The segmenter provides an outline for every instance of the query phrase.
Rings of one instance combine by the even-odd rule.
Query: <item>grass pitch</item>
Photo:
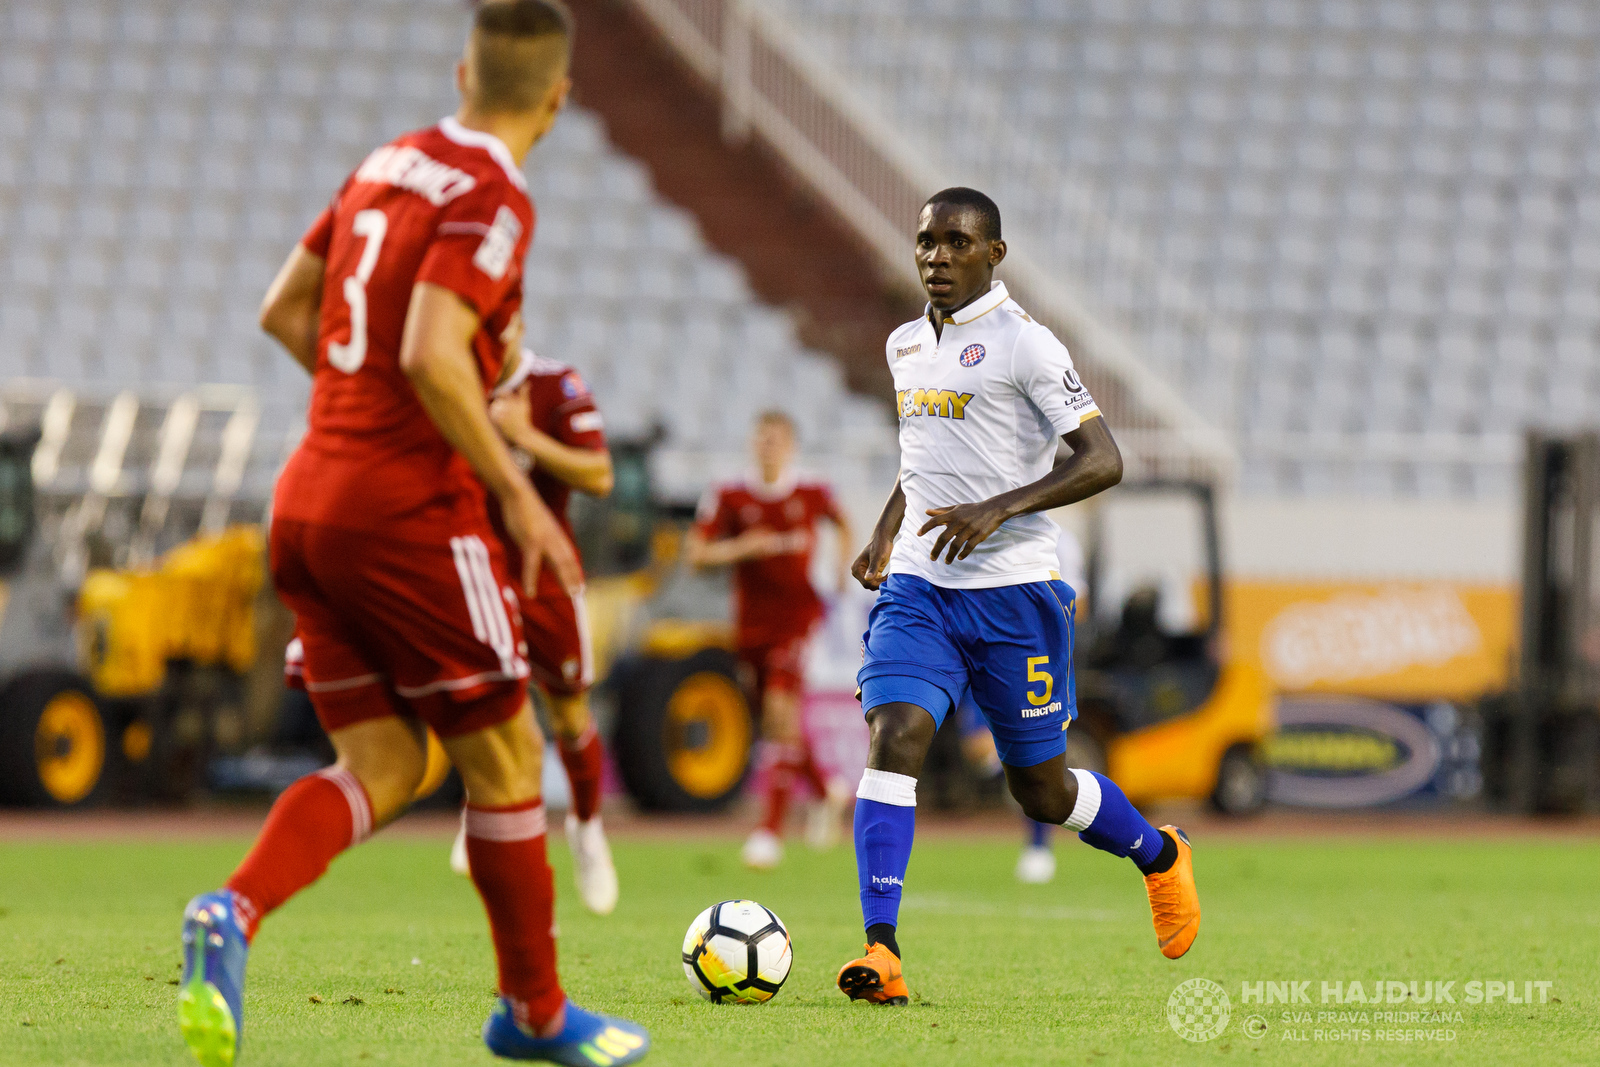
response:
[[[1158,955],[1137,871],[1062,835],[1058,880],[1048,887],[1022,887],[1011,879],[1016,844],[922,840],[913,856],[900,933],[915,1003],[898,1011],[848,1003],[831,985],[835,973],[861,946],[853,860],[848,847],[819,857],[795,846],[781,872],[754,875],[738,867],[736,842],[619,841],[623,900],[615,916],[596,919],[575,904],[565,850],[556,844],[563,980],[580,1004],[633,1017],[652,1029],[655,1065],[873,1065],[1248,1063],[1594,1063],[1600,1055],[1600,842],[1194,842],[1205,921],[1195,949],[1175,964]],[[484,916],[469,883],[447,871],[447,840],[379,839],[338,860],[327,877],[266,922],[250,959],[243,1067],[312,1064],[490,1064],[477,1034],[492,1004],[494,975]],[[179,913],[189,895],[221,883],[248,843],[0,844],[0,1065],[188,1065],[175,1020]],[[684,927],[709,902],[748,895],[773,908],[791,928],[797,961],[783,993],[763,1007],[710,1006],[688,990],[677,956]],[[1323,1004],[1320,983],[1411,981],[1455,981],[1442,1017],[1394,1021],[1375,1013],[1419,1010],[1405,1004]],[[1231,997],[1232,1019],[1222,1035],[1202,1044],[1181,1040],[1165,1017],[1170,993],[1186,978],[1214,979]],[[1552,981],[1546,1004],[1465,1004],[1469,981]],[[1241,1004],[1241,983],[1308,981],[1309,1003]],[[1249,1015],[1266,1024],[1262,1037],[1246,1036]]]

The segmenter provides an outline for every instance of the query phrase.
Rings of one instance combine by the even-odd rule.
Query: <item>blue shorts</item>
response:
[[[925,708],[939,725],[968,693],[992,731],[1002,763],[1018,767],[1032,766],[1065,752],[1065,731],[1076,713],[1072,664],[1074,591],[1059,580],[979,589],[947,589],[910,575],[892,574],[882,586],[864,637],[864,663],[858,675],[864,713],[886,703],[903,702]]]

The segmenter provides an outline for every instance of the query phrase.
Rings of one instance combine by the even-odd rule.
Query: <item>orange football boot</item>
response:
[[[840,990],[853,1000],[865,1000],[871,1003],[889,1005],[909,1005],[909,990],[903,977],[900,959],[882,944],[867,944],[866,955],[847,964],[841,969],[837,980]]]
[[[1193,875],[1191,848],[1184,831],[1168,824],[1159,829],[1173,838],[1177,846],[1177,859],[1167,871],[1148,875],[1145,879],[1160,951],[1170,959],[1176,959],[1188,952],[1198,933],[1201,913]]]

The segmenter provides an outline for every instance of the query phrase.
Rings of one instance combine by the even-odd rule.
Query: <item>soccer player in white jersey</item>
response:
[[[895,931],[914,832],[916,779],[938,726],[968,691],[992,730],[1011,792],[1029,818],[1074,829],[1087,844],[1133,860],[1144,876],[1160,950],[1171,959],[1184,955],[1198,933],[1200,913],[1188,840],[1180,829],[1148,824],[1111,780],[1092,771],[1066,768],[1064,734],[1075,715],[1072,668],[1073,591],[1056,572],[1057,528],[1042,512],[1083,500],[1120,481],[1121,455],[1063,345],[1016,304],[992,274],[1006,254],[998,208],[986,195],[954,187],[934,194],[920,212],[915,255],[928,303],[925,315],[891,333],[885,352],[897,390],[902,458],[900,478],[852,572],[865,587],[880,591],[869,620],[858,681],[870,733],[869,759],[857,793],[854,832],[867,952],[841,969],[837,984],[850,997],[884,1005],[910,1002]],[[1058,437],[1071,456],[1053,466]]]

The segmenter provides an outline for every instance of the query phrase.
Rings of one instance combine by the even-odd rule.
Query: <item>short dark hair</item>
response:
[[[481,33],[518,37],[536,37],[554,34],[570,36],[572,31],[572,17],[562,0],[483,0],[477,6],[473,27]]]
[[[980,191],[966,187],[950,187],[933,194],[925,203],[924,207],[938,205],[973,208],[978,212],[981,230],[980,237],[990,241],[1000,240],[1002,236],[1001,215],[998,207],[992,199]]]
[[[491,111],[524,111],[538,106],[552,85],[565,74],[571,53],[572,17],[561,0],[485,0],[477,6],[468,47],[472,55],[477,87],[476,103]]]

